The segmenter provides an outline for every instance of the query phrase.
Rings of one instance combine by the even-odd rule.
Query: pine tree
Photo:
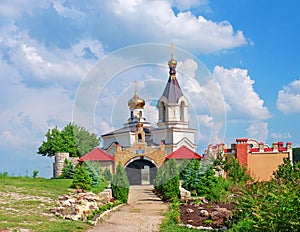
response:
[[[78,166],[75,172],[73,177],[73,181],[71,187],[79,189],[90,190],[91,188],[91,179],[88,172],[85,169],[83,165],[78,165]]]
[[[101,182],[101,171],[99,163],[91,161],[85,161],[84,164],[83,164],[91,179],[91,187],[95,188],[99,186],[100,186]]]
[[[120,162],[117,167],[115,175],[113,176],[112,185],[111,183],[112,191],[112,192],[114,199],[119,200],[125,203],[129,202],[128,201],[129,187],[129,181],[125,170],[123,166],[122,166]]]
[[[111,171],[107,168],[104,170],[104,174],[103,175],[105,180],[108,181],[112,181],[112,175]]]
[[[71,179],[72,179],[75,172],[75,168],[73,164],[71,163],[73,162],[71,162],[66,159],[64,161],[64,166],[62,170],[62,175],[58,178]]]

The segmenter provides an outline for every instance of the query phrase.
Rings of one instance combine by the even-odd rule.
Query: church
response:
[[[246,138],[238,139],[232,144],[230,149],[226,148],[225,144],[209,145],[203,157],[195,152],[196,147],[195,140],[196,129],[190,128],[189,111],[189,104],[188,100],[185,96],[176,77],[176,70],[177,62],[172,54],[168,63],[169,69],[169,76],[163,92],[157,103],[158,113],[158,120],[154,128],[151,123],[147,121],[147,116],[144,112],[145,100],[142,99],[136,87],[132,98],[128,100],[129,116],[126,123],[124,123],[122,128],[112,131],[101,136],[103,144],[102,148],[96,148],[80,158],[70,158],[68,153],[58,153],[55,155],[54,170],[54,177],[60,177],[65,159],[68,159],[76,165],[78,162],[91,161],[98,162],[103,170],[107,168],[114,174],[117,164],[120,163],[124,166],[131,185],[152,184],[157,173],[157,169],[168,160],[174,158],[179,164],[185,159],[201,159],[207,157],[212,157],[216,158],[218,154],[224,156],[234,156],[239,160],[240,164],[246,167],[253,179],[265,181],[271,179],[273,172],[277,170],[279,165],[283,163],[283,158],[289,158],[293,163],[293,156],[292,145],[289,141],[285,148],[282,142],[274,142],[272,148],[262,142]]]
[[[187,99],[184,95],[176,77],[176,70],[177,62],[172,54],[168,63],[169,69],[169,77],[163,92],[157,103],[158,113],[158,118],[157,127],[153,127],[147,120],[147,115],[144,114],[145,101],[140,96],[136,87],[132,98],[128,100],[129,117],[126,123],[121,128],[102,135],[101,138],[103,145],[102,149],[97,148],[80,158],[78,162],[83,162],[86,160],[98,161],[102,168],[109,168],[114,173],[117,164],[121,163],[125,168],[131,185],[152,184],[158,168],[168,159],[175,158],[179,163],[184,159],[201,159],[201,156],[195,152],[196,147],[195,140],[196,129],[190,128],[189,117],[189,103]]]

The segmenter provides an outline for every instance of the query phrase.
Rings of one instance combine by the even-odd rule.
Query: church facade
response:
[[[157,127],[152,127],[150,122],[147,121],[144,111],[145,101],[139,95],[136,89],[133,97],[128,102],[129,112],[130,112],[128,120],[121,128],[103,135],[101,137],[103,144],[103,150],[109,154],[114,158],[114,169],[117,163],[121,163],[125,168],[131,184],[153,183],[157,170],[169,157],[173,157],[179,161],[183,159],[202,158],[195,151],[196,147],[195,140],[195,129],[190,128],[189,121],[189,102],[183,93],[176,77],[176,70],[177,62],[172,55],[168,63],[169,69],[169,77],[163,92],[157,103],[158,113],[158,118]],[[178,155],[176,152],[178,150]]]

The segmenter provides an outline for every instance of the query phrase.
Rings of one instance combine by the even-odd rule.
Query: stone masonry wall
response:
[[[66,159],[71,162],[74,166],[77,166],[78,162],[78,157],[69,157],[69,153],[56,153],[55,156],[55,160],[53,164],[53,174],[54,178],[58,178],[62,173],[62,170],[64,166],[64,163],[65,159]]]

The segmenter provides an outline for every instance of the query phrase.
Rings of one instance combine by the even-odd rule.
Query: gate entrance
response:
[[[139,157],[139,159],[134,160],[128,164],[125,168],[130,184],[131,185],[146,185],[153,184],[154,178],[155,178],[157,173],[157,169],[156,165],[152,162],[148,160],[143,157]]]

